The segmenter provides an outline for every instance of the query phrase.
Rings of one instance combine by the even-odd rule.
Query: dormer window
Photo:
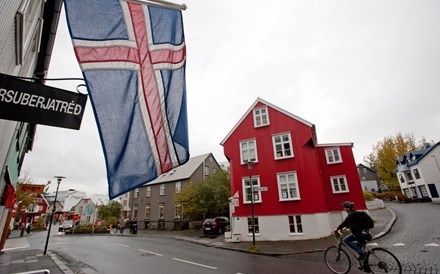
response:
[[[253,110],[254,123],[254,127],[260,127],[264,126],[269,125],[269,119],[267,107],[260,107],[262,108],[257,108]]]

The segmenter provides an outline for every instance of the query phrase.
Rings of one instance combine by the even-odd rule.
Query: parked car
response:
[[[74,227],[74,224],[76,227],[79,223],[79,221],[75,222],[75,225],[73,221],[74,220],[66,220],[60,225],[59,230],[59,232],[62,232],[70,229]]]
[[[220,216],[221,217],[210,218],[206,219],[203,223],[203,231],[205,235],[223,234],[227,229],[228,231],[230,224],[230,222],[228,217]]]

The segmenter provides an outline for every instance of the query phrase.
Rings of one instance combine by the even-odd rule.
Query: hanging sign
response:
[[[87,101],[87,95],[72,92],[24,80],[19,79],[0,73],[0,119],[4,119],[60,127],[79,130]]]

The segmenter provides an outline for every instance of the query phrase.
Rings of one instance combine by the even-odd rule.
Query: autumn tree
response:
[[[184,215],[190,216],[193,218],[200,216],[211,216],[219,214],[225,214],[228,212],[230,191],[229,173],[223,170],[218,170],[216,173],[199,182],[192,183],[192,182],[179,193],[175,194],[175,203],[183,205],[182,210]]]
[[[111,224],[115,227],[118,223],[118,221],[120,216],[121,208],[121,204],[117,201],[110,201],[108,205],[104,205],[100,206],[98,213],[98,217],[101,219],[105,220],[106,224]]]
[[[390,189],[397,190],[400,188],[395,170],[396,168],[396,160],[401,157],[406,153],[417,149],[415,139],[413,134],[399,132],[394,136],[386,136],[383,140],[378,142],[373,148],[373,152],[364,158],[364,160],[369,166],[377,171],[377,173],[385,185],[387,185]],[[419,145],[420,149],[426,141],[423,139]]]

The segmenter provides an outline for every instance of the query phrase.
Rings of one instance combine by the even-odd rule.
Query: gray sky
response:
[[[187,51],[187,87],[190,151],[192,156],[212,152],[219,162],[226,161],[220,143],[258,96],[316,125],[318,143],[354,142],[354,157],[359,164],[372,150],[372,146],[387,136],[393,136],[399,132],[413,133],[417,142],[424,137],[428,140],[440,141],[439,123],[440,119],[440,0],[350,0],[258,1],[236,1],[188,0],[184,2],[189,8],[183,13]],[[38,125],[34,148],[25,158],[22,173],[32,178],[34,183],[45,183],[58,174],[67,177],[60,186],[60,190],[72,188],[90,193],[108,194],[104,158],[91,106],[88,102],[80,131]],[[83,77],[74,56],[63,10],[48,77]],[[47,82],[46,84],[73,91],[80,82]]]

